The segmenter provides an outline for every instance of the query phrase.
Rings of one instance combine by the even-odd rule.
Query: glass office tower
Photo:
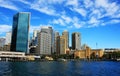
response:
[[[21,13],[16,13],[18,14],[14,15],[13,20],[12,35],[11,47],[11,51],[24,52],[28,53],[28,44],[29,32],[30,18],[30,13],[26,12],[19,12]]]

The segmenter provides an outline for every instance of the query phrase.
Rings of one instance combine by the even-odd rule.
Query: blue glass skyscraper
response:
[[[30,13],[26,12],[19,12],[21,13],[16,13],[18,14],[14,15],[13,20],[12,35],[11,46],[11,51],[24,52],[26,52],[27,54],[28,50],[28,44],[29,32],[30,18]]]

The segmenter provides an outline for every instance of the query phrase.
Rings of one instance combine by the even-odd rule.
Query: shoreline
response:
[[[118,61],[115,59],[88,59],[90,60],[84,59],[65,59],[65,61],[59,60],[48,60],[43,59],[39,60],[7,60],[9,61],[4,60],[0,60],[0,62],[49,62],[47,61],[51,62],[54,61],[58,62],[62,62],[75,61],[86,61],[90,62],[94,61],[98,62],[96,61],[114,61],[119,62],[120,60]]]

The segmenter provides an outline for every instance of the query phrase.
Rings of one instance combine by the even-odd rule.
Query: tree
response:
[[[75,59],[80,59],[79,55],[78,57],[77,55]]]

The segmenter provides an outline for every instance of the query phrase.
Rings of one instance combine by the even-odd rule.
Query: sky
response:
[[[6,33],[12,30],[13,16],[14,15],[19,12],[29,12],[31,13],[30,24],[30,36],[32,36],[33,30],[38,29],[36,30],[40,30],[40,26],[52,26],[54,30],[60,32],[61,34],[64,30],[68,30],[69,31],[70,39],[70,47],[71,45],[71,34],[74,32],[80,32],[81,34],[81,42],[82,44],[86,44],[92,48],[120,48],[120,0],[0,0],[0,37],[5,37]],[[97,47],[96,45],[97,43]]]

